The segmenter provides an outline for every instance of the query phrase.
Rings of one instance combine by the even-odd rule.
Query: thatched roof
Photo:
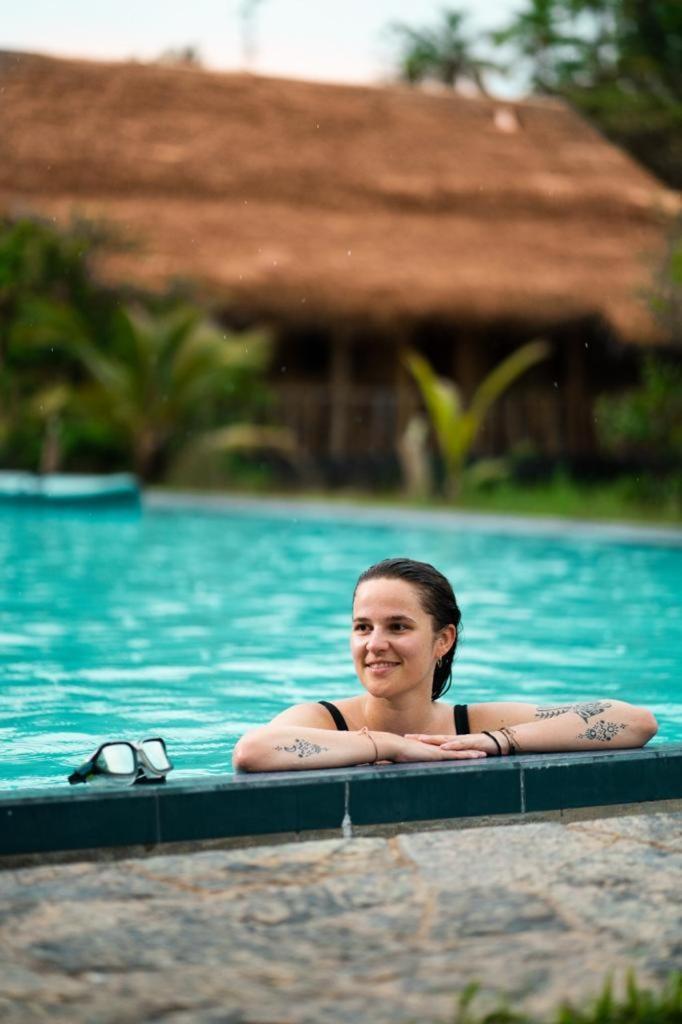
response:
[[[0,206],[15,212],[28,209],[61,219],[77,213],[111,220],[141,244],[138,251],[110,259],[106,273],[156,286],[175,278],[193,278],[238,310],[292,321],[355,317],[391,323],[431,316],[470,325],[499,320],[534,325],[600,313],[625,340],[646,341],[655,336],[639,292],[647,286],[676,197],[563,104],[547,101],[512,103],[391,88],[338,86],[134,63],[105,64],[5,53],[0,60],[1,115]]]

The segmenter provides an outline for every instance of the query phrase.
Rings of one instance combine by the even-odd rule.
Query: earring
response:
[[[437,660],[436,664],[439,669],[442,665],[442,657],[439,657]]]

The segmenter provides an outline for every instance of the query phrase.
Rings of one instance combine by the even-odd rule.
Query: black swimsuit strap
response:
[[[330,713],[335,723],[338,730],[349,731],[344,717],[339,709],[333,704],[323,700],[318,701],[318,703],[324,706]]]
[[[455,730],[457,735],[465,735],[470,733],[468,710],[468,705],[455,705],[454,710]]]
[[[468,714],[468,705],[454,705],[454,713],[455,731],[457,735],[465,735],[470,733],[469,719]],[[325,707],[331,715],[338,730],[345,731],[349,731],[348,726],[343,715],[339,709],[333,704],[323,700],[317,702]]]

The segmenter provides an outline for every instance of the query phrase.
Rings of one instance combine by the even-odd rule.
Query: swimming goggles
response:
[[[159,783],[165,782],[166,775],[173,767],[167,755],[165,742],[160,736],[139,742],[121,741],[105,742],[77,769],[68,778],[68,782],[73,785],[86,782],[103,785],[125,785]]]

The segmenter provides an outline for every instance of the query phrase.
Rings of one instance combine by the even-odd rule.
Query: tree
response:
[[[564,97],[603,131],[676,189],[682,186],[682,4],[677,0],[526,0],[526,4],[509,25],[492,35],[498,45],[511,45],[521,57],[530,62],[533,87],[536,91]]]
[[[442,19],[439,25],[417,29],[402,23],[395,23],[389,28],[401,47],[398,59],[399,73],[402,79],[413,85],[431,80],[453,88],[463,81],[472,82],[481,92],[485,92],[484,75],[486,71],[497,69],[497,65],[474,54],[473,49],[474,44],[465,31],[466,13],[453,9],[447,9],[442,12]]]
[[[243,66],[249,70],[254,64],[257,56],[256,21],[257,9],[263,4],[264,0],[240,0],[238,13],[240,21]]]
[[[456,498],[460,490],[466,462],[490,408],[515,380],[536,363],[547,357],[550,350],[546,342],[538,340],[522,346],[506,358],[485,377],[474,393],[468,408],[463,407],[459,389],[454,382],[438,376],[424,357],[415,351],[409,350],[403,355],[403,361],[418,385],[440,452],[445,472],[445,491],[450,498]]]

